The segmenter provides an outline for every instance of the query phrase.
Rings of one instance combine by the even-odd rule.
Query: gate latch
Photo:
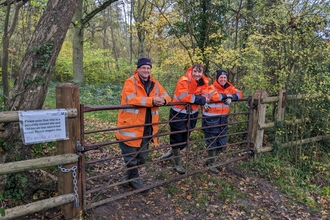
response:
[[[80,156],[81,156],[83,151],[84,151],[84,148],[81,144],[79,140],[77,140],[76,143],[76,153]]]

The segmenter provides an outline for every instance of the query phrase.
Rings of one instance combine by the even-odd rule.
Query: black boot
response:
[[[128,171],[130,171],[129,173],[129,177],[128,177],[129,179],[138,178],[138,179],[133,180],[129,182],[129,186],[133,188],[134,189],[139,189],[144,187],[144,185],[140,178],[137,177],[139,177],[139,173],[138,168],[134,168]]]
[[[215,162],[215,158],[217,155],[217,151],[215,150],[210,150],[212,149],[208,150],[208,155],[209,159],[206,161],[206,165],[209,166],[213,166]],[[215,167],[213,167],[209,169],[212,173],[217,174],[219,173],[219,170]]]

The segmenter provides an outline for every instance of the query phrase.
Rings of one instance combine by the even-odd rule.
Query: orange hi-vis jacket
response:
[[[150,81],[154,83],[154,85],[148,96],[140,79],[136,70],[133,76],[129,78],[125,81],[121,95],[122,99],[121,100],[122,105],[128,104],[129,105],[141,106],[141,108],[120,109],[118,113],[118,123],[117,121],[118,130],[116,133],[116,138],[119,140],[125,140],[133,138],[141,137],[141,139],[133,140],[126,141],[125,144],[132,147],[140,147],[142,140],[144,129],[147,108],[142,107],[151,107],[151,122],[154,123],[159,121],[159,116],[158,107],[154,107],[152,101],[153,97],[164,97],[167,103],[172,102],[170,97],[165,90],[156,79],[150,76]],[[152,127],[152,134],[158,133],[158,124],[154,124]],[[141,126],[130,128],[120,128],[126,126],[131,126],[133,125],[141,125]],[[156,146],[157,144],[157,138],[154,138],[153,141]]]
[[[223,95],[221,94],[231,95],[233,96],[232,100],[235,101],[236,101],[242,98],[242,92],[234,87],[234,85],[229,82],[227,82],[228,86],[224,88],[215,80],[213,84],[210,87],[210,91],[214,93],[214,89],[220,96],[220,100],[224,100]],[[203,115],[208,116],[227,115],[229,112],[230,108],[231,107],[223,102],[214,102],[209,104],[209,108],[208,112],[205,112],[203,108]],[[212,88],[213,86],[213,90]]]
[[[195,103],[195,97],[196,95],[200,95],[206,97],[208,93],[208,89],[209,79],[204,75],[203,74],[202,79],[204,83],[204,85],[200,86],[199,87],[197,83],[192,77],[192,67],[189,67],[186,72],[185,76],[180,77],[180,78],[177,83],[174,93],[172,102],[180,102]],[[171,107],[174,110],[181,113],[188,114],[187,110],[186,110],[184,105],[175,105]],[[197,104],[192,104],[191,107],[191,114],[198,112],[198,109],[199,105]]]

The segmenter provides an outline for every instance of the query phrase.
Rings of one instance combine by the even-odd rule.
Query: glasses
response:
[[[145,67],[140,67],[140,69],[145,70],[151,70],[151,67],[147,66],[143,66]]]

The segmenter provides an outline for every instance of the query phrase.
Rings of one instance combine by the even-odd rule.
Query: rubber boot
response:
[[[139,189],[144,187],[144,185],[142,181],[140,180],[142,179],[136,179],[129,182],[129,186],[133,188],[134,189]],[[131,179],[139,177],[139,175],[138,168],[134,168],[132,169],[131,169],[129,173],[129,177],[127,178]]]
[[[180,174],[185,174],[185,170],[181,165],[181,160],[180,151],[179,147],[178,149],[174,149],[173,147],[172,151],[173,155],[173,159],[175,168],[175,171],[179,173]]]
[[[161,159],[165,159],[170,158],[173,154],[172,155],[172,150],[171,149],[168,151],[159,158]]]
[[[208,155],[209,159],[206,161],[206,165],[209,166],[213,166],[215,162],[215,158],[217,155],[217,151],[215,150],[208,150]],[[219,172],[219,170],[215,167],[213,167],[208,170],[215,174],[218,174]]]
[[[129,179],[130,173],[130,169],[129,171],[128,169],[124,175],[124,181],[127,181]],[[124,187],[129,187],[129,182],[126,182],[122,184]]]

